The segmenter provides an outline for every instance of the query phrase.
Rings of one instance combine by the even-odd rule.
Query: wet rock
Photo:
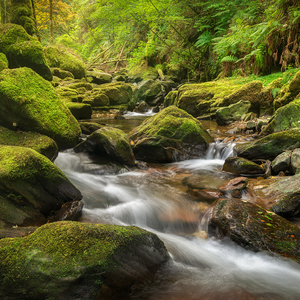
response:
[[[219,185],[219,190],[226,191],[230,191],[241,190],[246,188],[248,183],[248,178],[244,177],[237,177],[239,178],[235,178],[224,184],[220,186]]]
[[[164,89],[160,82],[152,80],[147,80],[140,82],[138,85],[139,90],[138,91],[138,98],[143,101],[145,101],[148,105],[153,106],[163,103],[163,93]]]
[[[81,122],[79,123],[83,134],[89,135],[93,133],[95,131],[99,129],[100,129],[106,125],[102,125],[98,123],[92,122]]]
[[[253,130],[255,133],[256,129],[256,122],[252,121],[248,121],[246,124],[246,130]]]
[[[300,171],[300,148],[298,148],[294,150],[293,151],[291,155],[291,167],[293,174],[298,174]]]
[[[102,128],[94,132],[84,141],[77,145],[74,149],[75,152],[88,152],[96,154],[100,156],[104,156],[122,163],[130,165],[135,165],[135,160],[130,143],[129,136],[121,130],[116,128],[106,127],[102,127]]]
[[[149,105],[144,101],[142,101],[134,111],[136,112],[143,113],[149,111],[150,109]]]
[[[227,107],[219,108],[216,112],[216,120],[219,125],[226,125],[238,120],[241,120],[242,115],[246,114],[251,106],[251,104],[248,100],[248,102],[242,101],[237,102],[239,103],[232,104]]]
[[[226,159],[222,169],[222,171],[228,172],[237,175],[254,175],[258,176],[259,175],[263,175],[265,172],[263,167],[249,160],[239,157],[230,157]]]
[[[296,226],[283,218],[271,212],[266,210],[259,206],[246,201],[235,199],[219,199],[214,206],[211,217],[208,223],[209,229],[208,233],[219,238],[228,237],[239,245],[246,249],[254,251],[266,251],[273,255],[278,255],[292,259],[300,263],[300,229]]]
[[[211,189],[200,189],[202,190],[196,189],[189,189],[187,192],[188,195],[191,196],[193,201],[205,201],[209,203],[210,203],[224,196],[225,195],[221,192],[217,190]]]
[[[200,122],[184,111],[174,106],[167,107],[152,117],[146,120],[129,134],[134,143],[133,150],[137,159],[140,160],[150,162],[170,162],[183,160],[203,156],[208,144],[214,140],[205,129]]]
[[[187,186],[192,189],[208,189],[217,190],[220,185],[224,184],[227,180],[227,179],[220,178],[216,178],[216,176],[209,175],[205,174],[206,175],[193,175],[183,178],[182,183],[183,185]]]
[[[46,216],[52,211],[59,209],[65,203],[75,199],[80,200],[82,197],[80,192],[52,162],[42,155],[31,149],[24,147],[0,146],[0,192],[3,197],[3,201],[9,205],[0,206],[0,219],[5,217],[4,223],[14,223],[21,226],[27,219],[32,218],[33,214]],[[19,210],[25,212],[25,214],[20,212],[18,221],[14,219],[13,211],[16,206]],[[28,224],[23,226],[34,225]]]
[[[272,160],[276,158],[280,154],[284,151],[297,148],[300,146],[300,131],[296,129],[291,129],[291,130],[280,132],[274,133],[255,141],[247,143],[235,145],[234,150],[236,151],[238,156],[243,157],[249,159],[267,159]]]
[[[0,258],[1,278],[0,287],[3,297],[13,299],[25,299],[23,300],[48,298],[59,299],[63,298],[71,300],[79,297],[86,300],[101,299],[110,294],[111,298],[125,298],[137,288],[151,281],[156,273],[170,258],[164,245],[155,234],[147,232],[139,228],[131,226],[126,227],[111,225],[87,224],[76,222],[64,221],[47,224],[39,228],[32,234],[25,238],[7,239],[0,240]]]
[[[272,172],[275,174],[279,174],[277,173],[288,171],[290,170],[291,158],[292,151],[284,151],[284,152],[278,155],[272,162]]]
[[[70,201],[62,205],[62,206],[55,214],[55,215],[50,218],[49,218],[48,222],[65,221],[77,221],[81,215],[83,207],[83,203],[82,202],[77,200],[72,200],[74,201]]]
[[[156,105],[152,110],[153,113],[158,113],[160,110],[160,105]]]

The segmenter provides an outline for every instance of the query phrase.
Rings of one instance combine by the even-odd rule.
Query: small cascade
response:
[[[224,160],[229,157],[235,155],[234,149],[233,149],[236,144],[234,143],[228,143],[216,142],[210,144],[205,157],[208,160],[215,159],[219,159]]]

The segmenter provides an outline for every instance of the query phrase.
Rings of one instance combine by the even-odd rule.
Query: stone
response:
[[[286,131],[274,133],[252,142],[248,142],[243,144],[237,144],[234,148],[238,156],[253,160],[254,159],[266,159],[273,160],[280,154],[286,150],[291,150],[300,147],[300,131],[296,129],[291,129]]]
[[[73,78],[74,80],[74,76],[71,72],[64,70],[63,70],[59,68],[51,68],[51,71],[52,75],[57,77],[61,79],[69,78]]]
[[[235,121],[240,120],[243,115],[247,113],[251,106],[251,104],[248,100],[247,102],[243,101],[239,101],[238,103],[232,104],[227,107],[219,108],[216,112],[216,120],[219,126],[220,125],[227,125]]]
[[[53,139],[57,144],[59,149],[61,150],[73,147],[78,143],[81,132],[78,123],[69,110],[60,99],[56,93],[54,87],[31,69],[27,68],[5,69],[0,74],[0,125],[11,130],[32,131],[45,135]]]
[[[230,191],[241,190],[246,188],[248,183],[248,178],[244,177],[237,177],[239,178],[235,178],[218,187],[219,190],[224,191]]]
[[[100,156],[105,156],[113,160],[115,160],[128,165],[135,165],[135,160],[130,143],[129,136],[121,130],[116,128],[108,127],[103,127],[94,132],[84,141],[77,145],[74,149],[75,152],[88,152],[96,154]]]
[[[264,251],[272,255],[279,255],[283,257],[293,259],[300,264],[300,228],[281,217],[257,205],[246,201],[232,198],[234,199],[221,199],[215,202],[210,219],[208,221],[208,234],[219,238],[228,237],[233,241],[244,248],[255,252]]]
[[[146,80],[139,83],[138,84],[138,99],[142,101],[145,101],[148,105],[153,106],[163,103],[163,95],[164,89],[160,82],[152,80]]]
[[[89,135],[95,131],[102,128],[105,125],[98,124],[100,123],[90,122],[81,122],[79,123],[83,134]]]
[[[150,109],[149,105],[144,101],[142,101],[134,111],[140,113],[144,113],[149,111]]]
[[[291,157],[292,151],[284,151],[284,152],[278,155],[272,162],[272,173],[277,174],[278,174],[281,172],[290,171],[291,159]]]
[[[60,47],[56,46],[49,46],[45,48],[44,47],[44,52],[48,65],[52,68],[59,68],[63,70],[71,72],[76,79],[81,79],[87,76],[87,71],[83,61],[74,55],[69,51],[65,48]]]
[[[112,81],[112,75],[108,73],[106,73],[100,70],[95,69],[91,71],[87,71],[87,75],[88,77],[92,77],[92,83],[99,84],[111,83]]]
[[[291,169],[293,174],[298,174],[300,171],[300,148],[295,148],[297,149],[294,149],[291,155]]]
[[[241,157],[230,157],[226,159],[222,169],[222,171],[228,172],[237,175],[252,175],[256,176],[263,175],[265,172],[263,167],[251,161]]]
[[[25,238],[5,239],[0,239],[0,290],[4,298],[21,299],[41,299],[45,298],[60,299],[75,299],[79,297],[86,300],[111,298],[109,299],[126,298],[130,294],[134,294],[134,289],[149,283],[170,258],[168,253],[162,241],[154,234],[133,226],[124,226],[96,224],[86,224],[77,222],[63,221],[44,225]]]
[[[130,134],[131,138],[134,142],[133,149],[135,155],[138,160],[150,162],[173,162],[192,158],[201,157],[204,155],[209,143],[213,142],[213,138],[209,134],[204,128],[200,122],[184,111],[174,106],[167,107],[152,117],[146,120],[139,126],[134,129]]]
[[[164,101],[164,107],[169,107],[167,106],[175,105],[176,107],[177,101],[178,91],[171,91],[165,96]]]
[[[78,120],[87,119],[91,119],[92,113],[92,109],[91,105],[84,103],[79,103],[67,102],[66,105],[71,112],[74,117]]]

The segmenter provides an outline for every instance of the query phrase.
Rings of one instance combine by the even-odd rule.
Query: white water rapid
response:
[[[233,145],[227,145],[219,143],[211,145],[205,158],[174,163],[147,170],[139,170],[129,171],[123,168],[119,169],[118,174],[112,174],[106,169],[101,168],[93,163],[85,154],[76,154],[72,152],[60,153],[55,162],[82,193],[84,205],[82,221],[86,222],[127,225],[135,225],[155,233],[163,240],[172,258],[172,262],[168,265],[166,270],[157,275],[156,281],[132,299],[165,300],[231,300],[255,299],[300,300],[300,268],[298,264],[261,253],[255,253],[245,250],[229,241],[218,241],[214,239],[200,239],[195,232],[199,232],[202,213],[196,204],[186,195],[186,188],[181,183],[183,177],[193,174],[202,174],[218,181],[228,179],[220,170],[226,157],[232,155]]]

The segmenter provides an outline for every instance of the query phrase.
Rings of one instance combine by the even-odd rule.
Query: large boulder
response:
[[[95,69],[96,70],[88,71],[87,72],[87,76],[92,78],[92,83],[99,84],[111,83],[112,81],[112,75],[108,73],[103,72]]]
[[[63,221],[44,225],[27,237],[0,240],[0,283],[1,295],[4,299],[8,298],[12,300],[21,299],[27,300],[36,299],[64,299],[69,300],[78,298],[87,300],[100,299],[119,299],[126,298],[130,294],[134,293],[134,289],[142,286],[152,280],[157,272],[169,259],[168,253],[162,241],[154,234],[133,226],[125,227],[113,225],[89,224]]]
[[[57,95],[52,85],[29,68],[19,68],[11,70],[3,70],[0,74],[0,125],[12,130],[33,131],[46,135],[53,139],[57,144],[60,150],[73,147],[77,144],[81,133],[79,124]]]
[[[248,101],[239,101],[239,102],[232,104],[227,107],[219,108],[216,112],[216,120],[219,125],[225,125],[230,124],[230,123],[241,119],[243,115],[247,114],[252,104]]]
[[[208,222],[209,234],[219,238],[228,237],[239,245],[246,249],[251,250],[256,252],[261,251],[265,251],[273,255],[280,255],[284,257],[291,258],[300,264],[300,229],[296,226],[283,218],[252,203],[246,201],[234,199],[221,199],[214,204],[211,216]]]
[[[248,142],[243,144],[239,144],[234,147],[234,149],[237,153],[238,156],[246,158],[251,160],[254,159],[266,159],[271,160],[275,159],[277,155],[281,154],[283,151],[293,149],[300,147],[300,131],[295,129],[291,129],[286,131],[274,133],[253,142]]]
[[[49,46],[44,49],[45,56],[49,66],[52,68],[59,68],[63,70],[68,71],[72,73],[76,79],[81,79],[86,76],[87,72],[86,67],[81,59],[71,53],[66,49],[55,46]]]
[[[52,80],[52,75],[49,67],[46,61],[41,43],[27,33],[22,26],[14,24],[5,24],[0,26],[0,52],[4,53],[8,60],[9,64],[9,68],[27,67],[32,69],[44,78],[50,81]]]
[[[75,152],[82,152],[84,151],[107,157],[113,160],[129,165],[135,165],[135,160],[130,143],[129,136],[121,130],[116,128],[108,127],[103,127],[94,132],[84,141],[76,146],[74,149]]]
[[[52,162],[42,155],[31,149],[25,147],[5,146],[0,146],[0,194],[11,202],[10,206],[15,206],[22,210],[29,208],[41,213],[46,217],[52,211],[60,208],[65,203],[75,199],[79,200],[82,198],[81,194],[70,182],[66,177]],[[0,216],[3,217],[2,210],[8,208],[4,206],[0,206],[1,211]]]
[[[28,147],[47,157],[48,158],[53,161],[57,157],[58,153],[58,149],[57,145],[54,140],[53,140],[47,136],[34,132],[16,131],[10,130],[4,127],[0,126],[0,145]]]
[[[154,116],[146,120],[131,132],[131,138],[134,143],[133,150],[137,159],[150,162],[170,162],[199,157],[203,156],[207,148],[209,143],[213,142],[213,138],[209,134],[204,128],[201,123],[186,112],[174,106],[167,107]]]
[[[276,132],[284,131],[293,128],[299,128],[300,126],[300,100],[296,100],[278,109],[275,113],[272,118],[269,122],[267,126],[263,129],[262,134],[270,134]]]

